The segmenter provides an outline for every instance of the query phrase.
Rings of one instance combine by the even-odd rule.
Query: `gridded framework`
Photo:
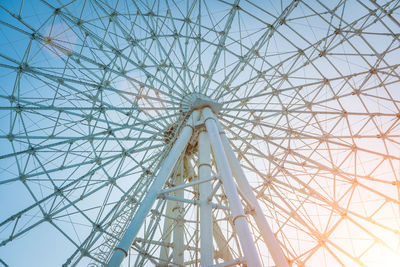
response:
[[[188,96],[194,93],[208,96],[222,105],[218,117],[276,236],[292,266],[388,266],[400,253],[400,194],[400,130],[399,51],[400,39],[399,1],[353,0],[311,1],[178,1],[84,0],[80,1],[20,0],[0,2],[0,170],[0,212],[0,261],[11,266],[24,264],[21,254],[53,266],[82,258],[80,265],[96,264],[109,254],[106,244],[115,242],[135,212],[187,117],[185,108],[190,105]],[[160,199],[155,205],[135,243],[126,264],[153,265],[159,256],[167,201]],[[186,206],[188,226],[185,230],[185,242],[194,246],[183,255],[188,263],[199,260],[196,206],[190,203]],[[264,264],[269,267],[274,264],[254,226],[253,233]],[[229,252],[237,259],[243,255],[232,237]],[[224,226],[220,225],[222,236],[233,236],[229,218]],[[223,192],[219,188],[213,200],[224,206]],[[196,176],[196,155],[188,159]],[[196,194],[186,189],[185,198],[196,200]],[[214,216],[229,216],[216,208]],[[166,186],[173,185],[174,175]],[[152,242],[146,242],[150,232]]]

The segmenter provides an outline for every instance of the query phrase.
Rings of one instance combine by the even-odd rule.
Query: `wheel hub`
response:
[[[222,107],[222,104],[202,94],[197,93],[194,93],[184,96],[180,105],[182,111],[184,112],[188,112],[192,110],[200,109],[208,106],[209,107],[217,114],[219,113]]]

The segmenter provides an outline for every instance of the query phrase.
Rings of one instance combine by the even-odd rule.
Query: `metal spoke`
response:
[[[400,1],[324,0],[217,0],[149,0],[145,1],[117,0],[31,1],[17,0],[0,3],[0,148],[0,263],[6,266],[30,266],[33,258],[41,266],[234,266],[392,266],[400,257],[400,124],[399,62],[400,50]]]

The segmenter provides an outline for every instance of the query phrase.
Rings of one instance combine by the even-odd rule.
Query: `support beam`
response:
[[[113,254],[108,263],[108,267],[119,267],[124,259],[128,254],[129,249],[142,225],[153,204],[166,181],[170,176],[177,161],[184,151],[193,133],[193,127],[197,121],[199,116],[199,112],[194,110],[188,119],[186,124],[183,128],[171,149],[163,162],[159,172],[155,178],[148,191],[140,206],[135,214],[124,235],[121,239],[119,243],[115,248]]]
[[[179,201],[183,203],[187,203],[196,205],[200,205],[200,201],[195,199],[189,199],[175,196],[171,195],[160,195],[158,198],[170,200],[175,201]],[[209,199],[209,202],[212,208],[227,210],[230,210],[230,208],[226,206],[217,203],[211,202]]]
[[[173,223],[172,216],[173,202],[168,200],[167,205],[167,209],[165,215],[163,231],[162,242],[164,244],[169,244],[171,240],[171,236]],[[159,267],[168,267],[169,251],[169,246],[163,245],[165,246],[161,246],[160,253],[160,262],[158,266]]]
[[[210,266],[208,267],[224,267],[233,266],[237,266],[241,264],[245,263],[245,259],[244,258],[241,258],[237,259],[229,261],[223,263],[217,264]]]
[[[173,266],[184,266],[184,207],[184,203],[180,201],[175,201],[174,203],[173,214],[175,222],[173,232]],[[183,185],[183,178],[185,174],[183,163],[183,159],[181,163],[178,167],[178,172],[175,177],[175,184],[179,185]],[[173,192],[175,197],[183,199],[184,197],[184,190],[180,189]]]
[[[218,250],[219,258],[220,258],[227,262],[233,260],[233,257],[227,245],[228,243],[220,227],[217,222],[217,220],[214,215],[213,218],[213,229],[212,227],[214,239],[216,243]]]
[[[236,157],[232,148],[230,145],[225,133],[219,123],[217,122],[219,127],[219,131],[222,142],[228,161],[241,193],[250,206],[254,209],[254,218],[259,229],[267,246],[276,266],[279,267],[289,267],[289,265],[278,242],[275,237],[271,229],[255,196],[253,190],[250,185],[238,160]]]
[[[245,258],[248,266],[257,267],[261,267],[262,265],[250,230],[248,224],[235,183],[233,179],[229,164],[222,144],[215,118],[210,108],[207,107],[203,109],[203,116],[214,156],[215,161],[219,171],[227,197],[232,214],[234,223]]]
[[[212,190],[210,181],[199,184],[200,204],[200,262],[202,267],[209,266],[213,265],[213,240],[212,217],[212,207],[208,199],[209,193]],[[199,181],[204,181],[211,176],[211,155],[210,144],[208,136],[206,132],[202,131],[199,134],[198,146],[199,160]]]
[[[202,183],[206,183],[211,181],[215,179],[219,179],[219,176],[217,175],[212,175],[214,176],[206,177],[201,180],[197,180],[189,183],[185,183],[181,185],[171,187],[167,189],[161,190],[159,195],[165,195],[175,191],[178,190],[184,189],[188,187],[194,187],[194,186]]]

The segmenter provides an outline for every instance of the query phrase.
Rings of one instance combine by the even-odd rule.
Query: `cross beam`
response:
[[[212,192],[211,181],[217,177],[220,178],[229,206],[232,217],[232,223],[239,240],[245,261],[248,266],[261,267],[262,263],[258,252],[241,202],[240,195],[254,211],[253,216],[276,266],[281,267],[288,267],[289,265],[272,231],[236,157],[222,128],[210,107],[203,107],[193,111],[178,136],[170,151],[164,160],[159,172],[156,176],[140,206],[119,243],[115,248],[108,264],[109,267],[119,267],[129,250],[157,197],[166,193],[179,191],[181,196],[173,199],[177,202],[184,200],[184,188],[198,186],[199,196],[200,215],[200,258],[201,266],[212,266],[214,261],[213,248],[213,236],[215,232],[212,211],[213,207],[210,197],[210,192]],[[185,174],[181,173],[180,183],[173,187],[163,190],[164,185],[176,166],[178,160],[186,152],[186,148],[193,134],[195,127],[201,124],[205,125],[197,136],[198,140],[198,157],[199,161],[198,170],[198,181],[184,183]],[[173,261],[182,265],[184,261],[182,252],[184,248],[183,227],[180,232],[174,230],[174,245],[181,249],[174,249]],[[211,153],[219,173],[216,177],[211,175]],[[160,257],[164,262],[168,260],[168,249],[161,248]],[[172,216],[170,207],[166,213]],[[170,234],[165,240],[169,242]],[[200,115],[202,119],[199,123]],[[184,216],[183,212],[180,216]]]

